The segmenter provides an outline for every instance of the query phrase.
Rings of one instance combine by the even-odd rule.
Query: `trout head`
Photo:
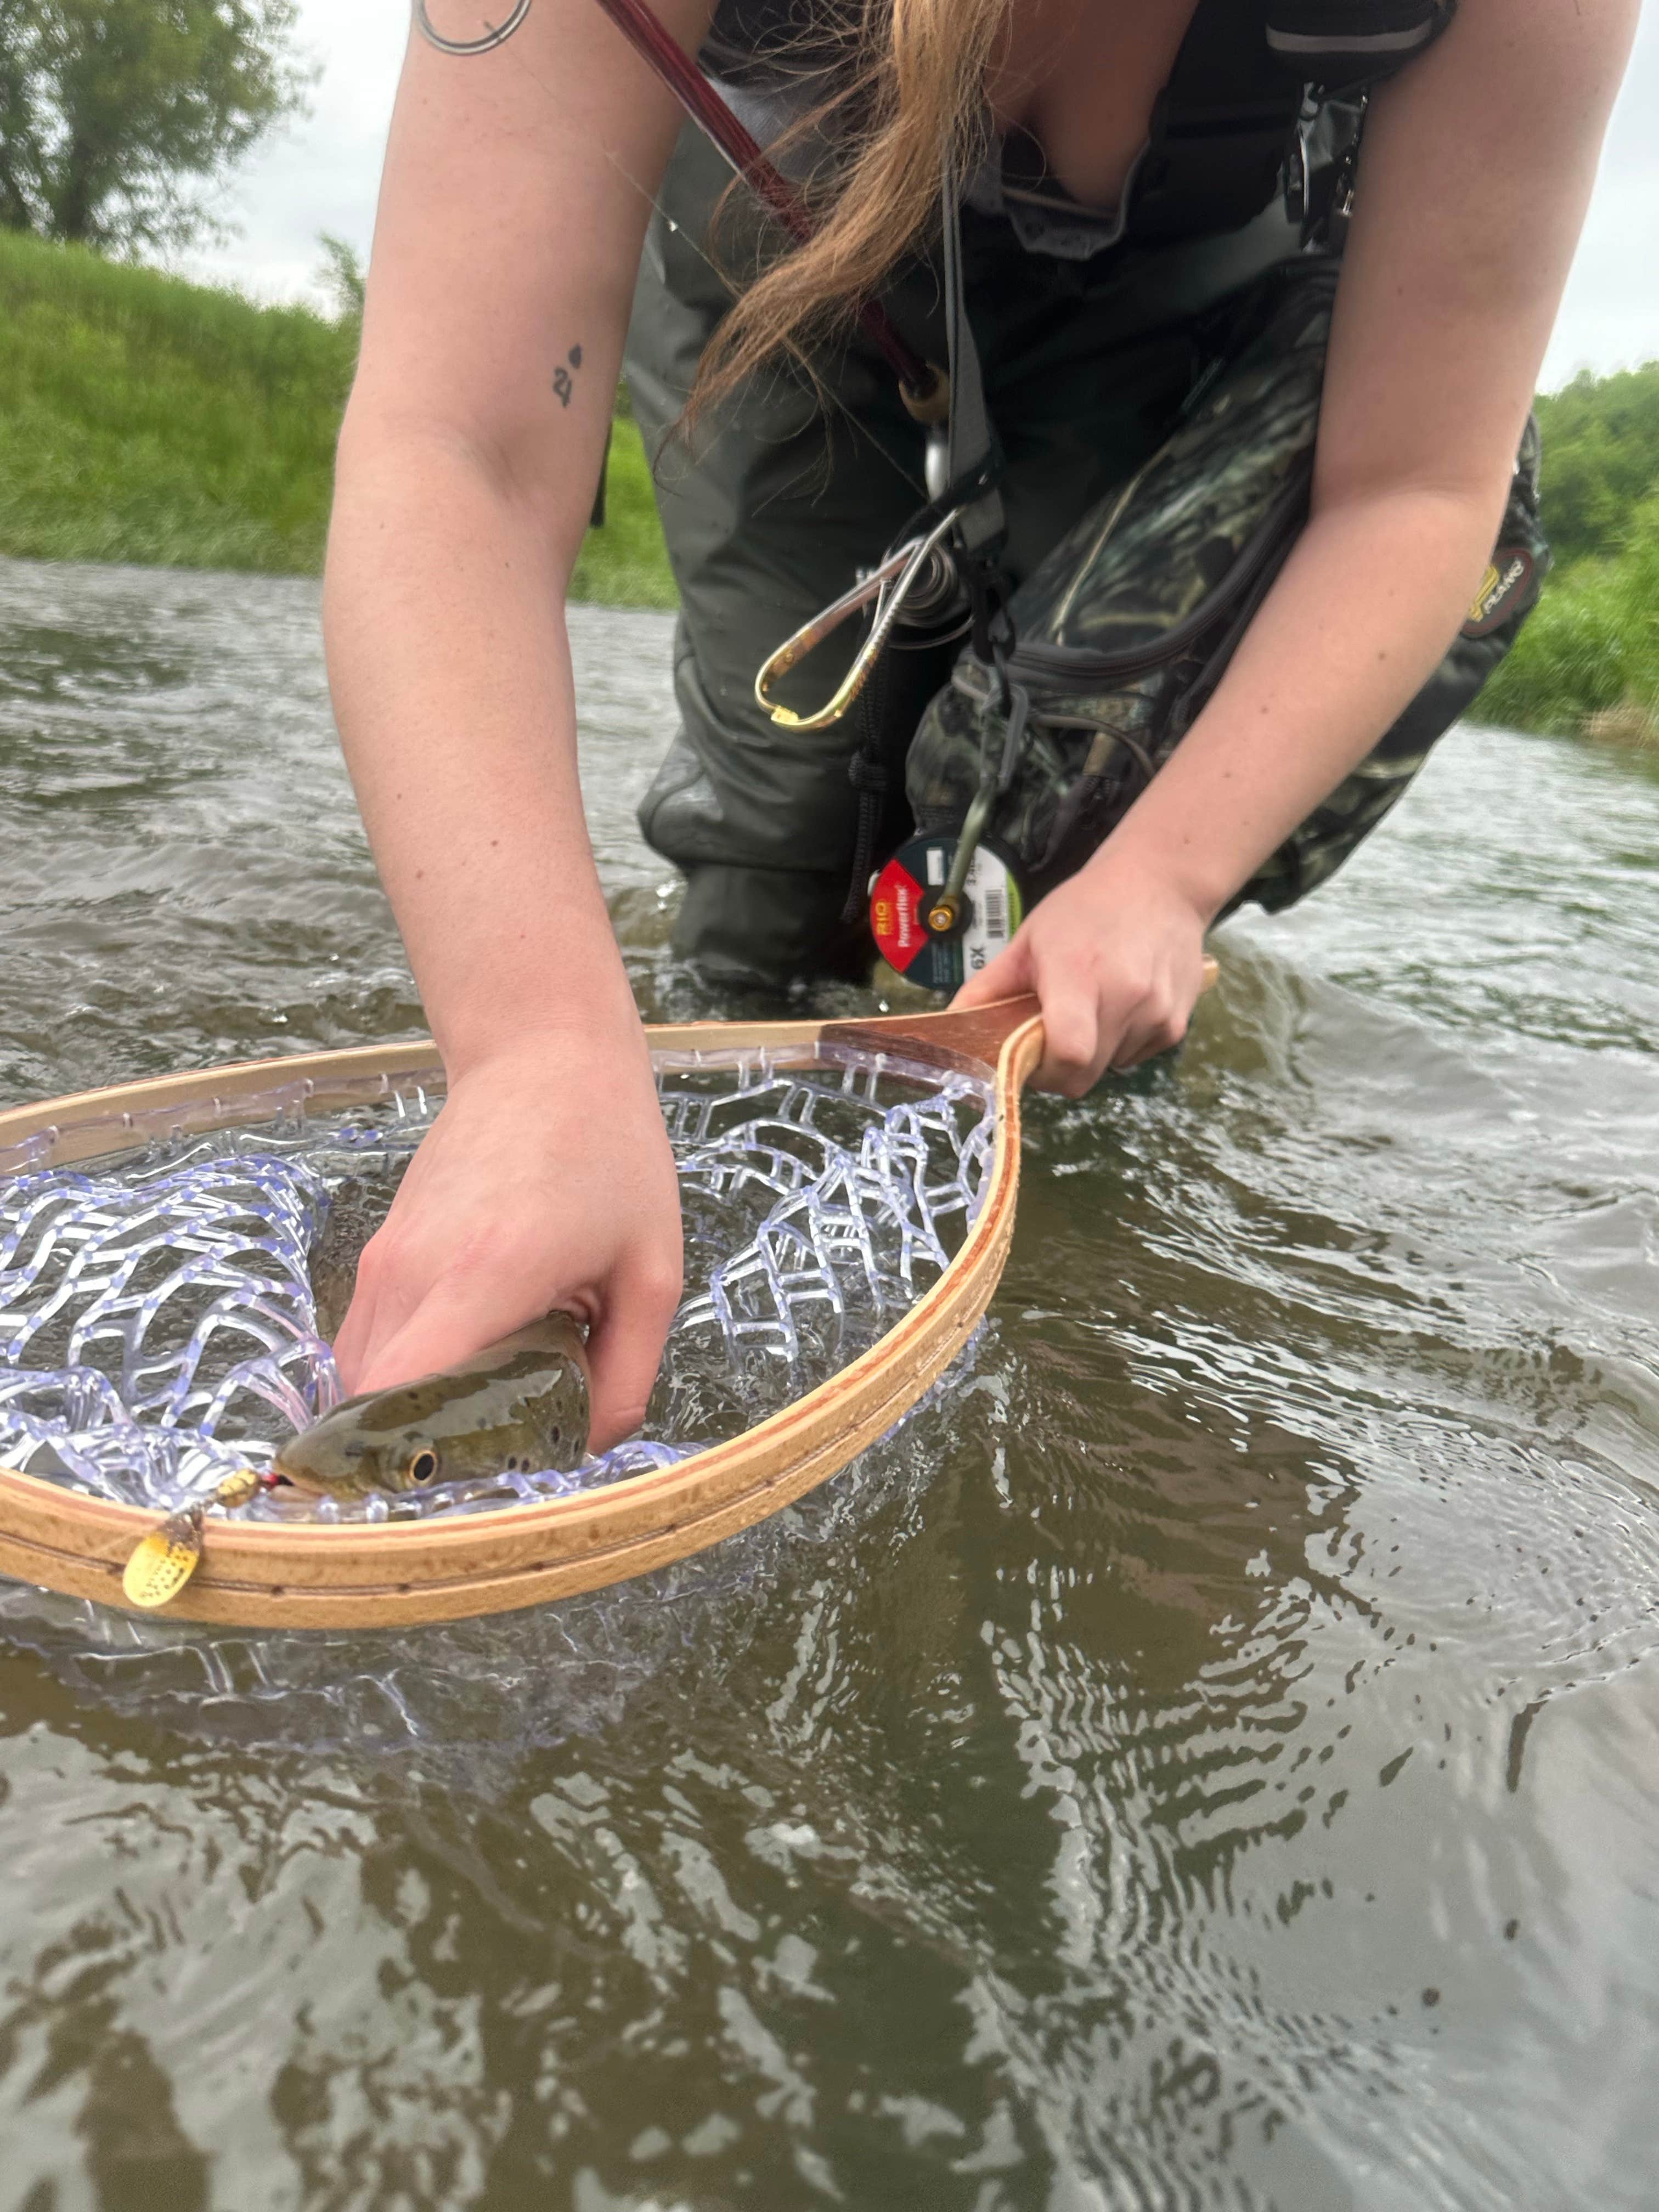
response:
[[[344,1401],[313,1425],[286,1441],[275,1458],[274,1471],[300,1489],[319,1494],[355,1498],[374,1492],[400,1492],[419,1489],[440,1479],[444,1472],[444,1442],[423,1415],[415,1388]]]
[[[419,1490],[436,1481],[516,1470],[565,1469],[578,1466],[586,1446],[589,1412],[586,1346],[571,1316],[558,1312],[438,1373],[392,1389],[351,1397],[282,1446],[274,1461],[275,1473],[303,1490],[346,1498]]]

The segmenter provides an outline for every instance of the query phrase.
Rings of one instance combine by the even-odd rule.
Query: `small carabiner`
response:
[[[908,541],[842,596],[787,639],[763,664],[753,685],[757,701],[778,726],[809,732],[827,728],[842,718],[865,686],[893,627],[937,548],[955,525],[958,510],[953,510],[924,536]],[[831,698],[815,713],[805,715],[775,702],[769,695],[771,685],[803,660],[848,619],[874,600],[878,604],[870,633]]]

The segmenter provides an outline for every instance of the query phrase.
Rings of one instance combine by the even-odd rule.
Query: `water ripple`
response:
[[[386,1638],[183,1638],[173,1628],[92,1629],[85,1610],[15,1589],[0,1603],[1,2124],[21,2203],[265,2208],[872,2206],[1391,2212],[1646,2202],[1655,2145],[1649,2051],[1659,1992],[1659,1001],[1650,962],[1659,781],[1570,745],[1472,731],[1447,742],[1387,829],[1304,914],[1228,925],[1223,980],[1182,1058],[1077,1105],[1034,1104],[1015,1253],[972,1367],[849,1477],[747,1538],[665,1576],[517,1618]],[[404,1033],[420,1016],[331,744],[310,585],[0,564],[0,786],[9,827],[0,1085],[14,1098],[225,1056]],[[672,718],[665,621],[576,611],[592,831],[636,989],[656,1015],[714,1010],[665,951],[674,895],[629,820]]]

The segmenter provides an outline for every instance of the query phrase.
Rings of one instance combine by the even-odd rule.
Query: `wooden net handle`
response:
[[[871,1021],[826,1024],[821,1034],[823,1041],[841,1042],[871,1051],[902,1052],[931,1065],[995,1067],[1006,1042],[1024,1026],[1041,1018],[1041,1005],[1036,994],[1024,994],[964,1010],[951,1008],[939,1013],[890,1016]],[[1199,994],[1207,993],[1219,980],[1219,964],[1212,956],[1204,955]],[[1036,1049],[1027,1073],[1041,1063],[1042,1049],[1039,1032]]]

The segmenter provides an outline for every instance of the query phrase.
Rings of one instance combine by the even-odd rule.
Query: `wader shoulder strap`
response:
[[[1268,0],[1265,36],[1271,52],[1306,81],[1334,89],[1352,90],[1389,75],[1434,41],[1449,27],[1457,0]]]
[[[1267,207],[1279,190],[1281,169],[1302,106],[1304,80],[1274,57],[1267,43],[1261,0],[1200,0],[1169,78],[1154,106],[1148,143],[1134,172],[1127,232],[1133,241],[1154,242],[1238,228]]]
[[[962,262],[960,184],[954,161],[947,155],[942,172],[942,273],[951,398],[945,434],[945,484],[936,496],[941,509],[959,506],[956,535],[964,552],[977,554],[1001,538],[1006,525],[1001,499],[996,489],[1003,459],[985,400],[980,361],[969,317]]]
[[[1165,88],[1155,106],[1148,143],[1134,172],[1126,234],[1131,240],[1152,243],[1239,228],[1273,202],[1307,94],[1346,96],[1361,93],[1403,66],[1441,35],[1453,17],[1456,0],[1200,0]]]

